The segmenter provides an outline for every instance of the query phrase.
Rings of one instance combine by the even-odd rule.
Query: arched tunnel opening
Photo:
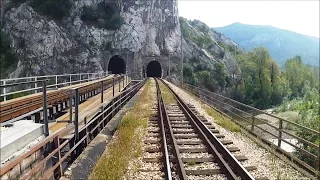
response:
[[[161,65],[159,62],[154,60],[155,61],[150,61],[147,66],[147,77],[161,77],[162,72]]]
[[[109,62],[108,67],[108,71],[111,71],[112,74],[125,74],[126,69],[126,65],[124,60],[121,56],[117,55],[116,55],[112,57]]]

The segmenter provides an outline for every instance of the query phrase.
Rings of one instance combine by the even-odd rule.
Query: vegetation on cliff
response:
[[[83,12],[81,16],[81,20],[87,23],[87,24],[95,26],[99,28],[104,28],[110,30],[114,30],[119,29],[124,22],[124,20],[120,13],[120,9],[115,3],[111,3],[101,2],[95,7],[89,6],[84,6],[83,8]]]
[[[68,14],[72,6],[72,4],[70,0],[31,0],[29,5],[38,13],[41,15],[44,15],[51,18],[56,20],[60,20]]]

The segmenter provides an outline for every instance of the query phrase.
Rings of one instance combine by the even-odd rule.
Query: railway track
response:
[[[42,107],[42,93],[39,93],[27,96],[0,103],[0,124],[14,118],[18,117],[24,114],[35,110]],[[90,82],[71,86],[59,89],[60,90],[47,91],[47,105],[49,106],[56,105],[63,102],[67,102],[69,100],[70,96],[68,88],[79,88],[79,92],[80,96],[89,92],[93,92],[92,96],[96,94],[98,89],[101,88],[101,84],[97,81],[92,81],[94,82]],[[105,78],[104,82],[104,86],[109,86],[112,82],[112,77]],[[119,81],[122,77],[115,75],[115,81]]]
[[[226,140],[213,125],[204,118],[199,115],[195,108],[188,105],[160,79],[155,79],[157,88],[157,114],[149,120],[148,135],[149,139],[143,143],[147,144],[145,150],[150,156],[143,158],[144,163],[150,163],[147,169],[141,170],[147,173],[147,177],[153,177],[154,180],[159,178],[151,174],[158,170],[157,174],[162,177],[158,179],[235,179],[254,179],[248,171],[256,169],[256,167],[252,166],[245,167],[240,163],[248,159],[244,156],[239,154],[240,149],[232,145],[232,141]],[[168,104],[164,101],[159,84],[163,84],[174,96],[176,104]]]

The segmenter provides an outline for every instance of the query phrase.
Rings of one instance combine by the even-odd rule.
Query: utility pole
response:
[[[182,47],[183,47],[182,43],[183,45],[183,41],[182,30],[180,26],[181,37],[181,87],[183,83],[183,48]]]
[[[169,77],[171,75],[170,70],[170,65],[171,67],[170,60],[171,52],[170,54],[169,52]]]

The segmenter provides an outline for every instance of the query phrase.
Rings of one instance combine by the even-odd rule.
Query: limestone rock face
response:
[[[96,7],[105,0],[82,0],[72,1],[72,6],[67,16],[60,21],[53,20],[44,15],[40,15],[29,5],[28,1],[20,5],[5,12],[2,21],[3,23],[2,30],[7,33],[12,41],[11,45],[17,53],[19,57],[18,67],[13,71],[9,73],[8,77],[14,77],[30,75],[56,74],[89,72],[100,72],[108,70],[108,64],[111,58],[118,55],[124,59],[126,66],[126,72],[130,74],[135,78],[142,78],[150,61],[155,60],[159,61],[161,65],[163,76],[169,75],[169,66],[171,76],[178,77],[181,71],[181,60],[180,56],[181,52],[181,32],[179,18],[177,1],[167,0],[117,0],[111,1],[119,8],[123,23],[119,28],[110,30],[86,23],[80,19],[83,14],[84,7]],[[222,62],[230,69],[228,66],[235,66],[234,59],[223,50],[220,46],[216,45],[206,49],[185,38],[183,40],[183,47],[184,61],[186,62],[193,57],[198,57],[201,62],[213,67],[212,61],[217,61]],[[215,42],[220,42],[232,46],[238,46],[219,33],[211,32],[211,39]],[[10,0],[6,0],[6,5],[10,4]]]
[[[118,30],[108,30],[89,25],[81,20],[82,11],[84,6],[94,7],[104,0],[79,0],[73,1],[72,8],[68,16],[58,23],[38,14],[28,5],[28,1],[4,13],[4,24],[3,31],[9,34],[12,41],[12,46],[19,55],[19,71],[11,72],[11,76],[19,76],[45,74],[58,74],[70,72],[95,72],[106,71],[108,62],[113,55],[122,55],[128,65],[131,64],[133,68],[127,68],[127,72],[141,76],[145,56],[161,56],[165,53],[178,54],[180,46],[180,31],[178,11],[176,1],[172,1],[152,0],[148,1],[142,0],[116,0],[113,2],[120,7],[124,22]]]
[[[27,75],[47,74],[58,73],[64,73],[72,69],[82,72],[91,71],[102,71],[102,70],[97,61],[88,49],[79,46],[72,36],[70,36],[67,30],[59,26],[52,20],[47,20],[39,15],[29,6],[22,4],[18,8],[9,10],[5,15],[5,20],[4,31],[10,35],[12,42],[12,47],[16,50],[19,55],[19,66],[22,74]],[[90,66],[85,66],[86,64],[90,64]],[[19,76],[19,73],[15,75]]]

